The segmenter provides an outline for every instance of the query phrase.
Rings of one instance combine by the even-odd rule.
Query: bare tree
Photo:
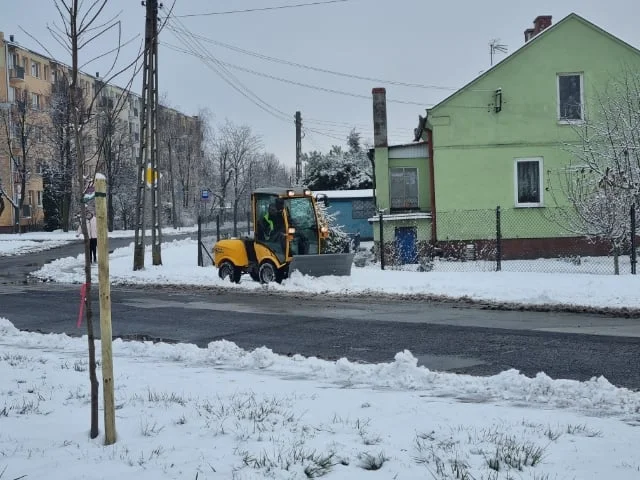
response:
[[[135,164],[123,163],[119,169],[119,177],[117,182],[114,186],[110,188],[113,198],[114,219],[122,229],[129,229],[133,226],[135,218],[137,177],[138,171]]]
[[[216,132],[213,144],[213,161],[211,166],[213,171],[213,176],[218,179],[215,183],[215,188],[214,193],[218,200],[219,210],[219,215],[223,222],[226,220],[226,211],[229,187],[232,177],[232,172],[230,168],[230,143],[222,131]]]
[[[204,130],[208,127],[207,119],[200,116],[187,116],[169,107],[165,97],[158,113],[158,141],[159,167],[166,177],[162,193],[165,197],[165,203],[171,204],[171,222],[175,228],[182,223],[181,214],[188,212],[194,213],[197,205],[195,198],[197,186],[205,186],[202,182],[205,170],[203,150]],[[178,201],[178,191],[183,199]]]
[[[120,92],[114,95],[114,90],[106,86],[102,88],[103,95],[98,99],[96,120],[98,136],[101,140],[98,155],[98,165],[102,167],[105,172],[109,188],[107,192],[108,227],[109,231],[113,231],[115,214],[114,203],[114,192],[119,190],[120,184],[128,182],[124,175],[131,175],[127,168],[134,160],[131,154],[133,139],[127,122],[120,117],[127,103],[128,92]]]
[[[49,109],[50,122],[47,134],[50,153],[50,158],[43,177],[45,195],[51,202],[55,211],[59,214],[58,226],[67,232],[71,227],[71,211],[73,203],[73,178],[75,170],[75,155],[72,134],[72,119],[70,92],[68,78],[60,72],[53,85]],[[49,218],[53,213],[45,210],[45,215],[50,223],[54,220]]]
[[[239,126],[227,121],[219,130],[220,151],[224,164],[220,172],[221,177],[225,183],[225,189],[229,184],[232,188],[233,216],[233,235],[238,236],[239,207],[249,187],[250,174],[261,146],[261,139],[253,133],[250,127],[246,125]]]
[[[55,5],[60,17],[61,25],[55,25],[49,29],[55,40],[67,50],[71,57],[71,67],[69,75],[72,135],[75,150],[77,185],[80,189],[78,197],[82,200],[96,172],[85,177],[85,171],[96,152],[89,151],[90,130],[93,124],[94,106],[101,93],[102,88],[98,85],[94,92],[81,83],[80,56],[87,46],[112,34],[116,37],[115,48],[83,63],[86,65],[95,59],[110,54],[114,57],[111,69],[106,73],[102,85],[108,84],[121,74],[136,66],[140,55],[122,68],[117,67],[122,45],[120,23],[117,15],[103,21],[108,0],[95,0],[88,2],[77,0],[56,0]],[[98,381],[96,373],[95,342],[91,296],[91,262],[88,231],[85,220],[87,212],[87,204],[80,200],[81,214],[80,224],[84,239],[85,253],[86,316],[88,337],[89,359],[89,370],[91,390],[91,422],[90,437],[95,438],[98,434]],[[122,102],[124,96],[120,96],[117,102]],[[134,73],[129,82],[133,81]]]
[[[614,260],[615,273],[619,274],[619,256],[623,243],[629,239],[630,211],[631,205],[638,204],[640,192],[640,74],[625,69],[620,76],[612,80],[604,90],[597,93],[593,110],[582,125],[575,128],[578,141],[566,146],[572,157],[569,165],[560,171],[558,182],[549,181],[552,197],[558,207],[556,216],[562,226],[573,233],[610,242]],[[553,185],[558,185],[558,192],[554,191]]]
[[[42,137],[43,127],[42,115],[39,102],[42,97],[38,94],[33,94],[26,89],[16,92],[15,102],[0,110],[0,118],[6,141],[4,147],[12,164],[15,178],[10,180],[19,185],[19,195],[15,200],[7,195],[3,188],[0,193],[6,197],[14,208],[16,229],[20,230],[27,190],[27,185],[35,167],[34,152],[33,148]]]

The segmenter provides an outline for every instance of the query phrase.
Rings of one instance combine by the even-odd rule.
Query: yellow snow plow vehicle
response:
[[[213,247],[213,258],[220,278],[229,280],[234,283],[239,283],[242,275],[248,273],[253,280],[266,284],[274,281],[279,283],[295,270],[311,276],[333,275],[350,276],[354,253],[323,254],[323,244],[329,236],[329,230],[318,210],[318,201],[327,202],[326,195],[322,200],[313,196],[309,189],[273,187],[256,189],[252,194],[251,198],[254,233],[253,237],[235,238],[219,240]]]

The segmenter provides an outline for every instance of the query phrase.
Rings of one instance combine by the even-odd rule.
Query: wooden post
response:
[[[103,393],[104,401],[105,446],[114,444],[116,440],[115,423],[115,411],[112,346],[111,302],[110,291],[109,264],[108,234],[106,194],[106,177],[101,174],[96,174],[95,200],[97,227],[97,249],[100,309],[100,331],[102,354]]]

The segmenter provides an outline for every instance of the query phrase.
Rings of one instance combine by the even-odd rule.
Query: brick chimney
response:
[[[373,105],[374,141],[374,147],[384,147],[388,146],[387,129],[386,93],[385,88],[376,88],[372,89]]]
[[[526,43],[533,38],[541,32],[546,29],[552,25],[552,16],[548,15],[537,16],[534,22],[534,28],[529,28],[524,31],[525,41]]]

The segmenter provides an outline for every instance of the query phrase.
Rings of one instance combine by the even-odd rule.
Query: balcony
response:
[[[12,84],[17,83],[21,83],[25,81],[25,72],[24,67],[18,66],[13,66],[9,71],[9,76],[11,85]]]

